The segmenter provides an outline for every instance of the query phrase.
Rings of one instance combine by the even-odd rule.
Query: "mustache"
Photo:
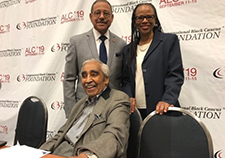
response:
[[[107,24],[106,20],[105,22],[104,19],[101,19],[96,21],[98,23],[102,23]]]
[[[86,87],[91,86],[95,86],[95,83],[85,83],[84,86]]]

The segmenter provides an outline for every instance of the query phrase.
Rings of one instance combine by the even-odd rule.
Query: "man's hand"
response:
[[[166,103],[167,102],[162,101],[158,102],[158,103],[156,107],[156,113],[162,115],[162,114],[167,112],[169,107],[174,107],[174,105]]]

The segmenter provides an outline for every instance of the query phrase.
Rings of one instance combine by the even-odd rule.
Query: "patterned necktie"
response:
[[[106,64],[107,62],[107,56],[105,44],[104,42],[107,38],[107,37],[103,35],[98,38],[102,41],[100,45],[100,53],[99,57],[102,62]]]

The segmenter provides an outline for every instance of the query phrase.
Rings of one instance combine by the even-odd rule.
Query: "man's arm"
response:
[[[64,74],[63,88],[64,96],[64,109],[66,114],[66,118],[68,118],[72,108],[75,104],[76,102],[75,97],[76,99],[76,85],[76,81],[78,77],[78,70],[76,59],[77,61],[76,52],[75,41],[72,40],[72,37],[70,40],[70,44],[67,53],[65,60],[66,59]]]
[[[68,124],[67,123],[69,122],[67,121],[68,122],[61,127],[56,135],[45,142],[40,148],[40,149],[53,152],[53,151],[55,148],[56,143],[58,140],[63,138],[62,136]]]

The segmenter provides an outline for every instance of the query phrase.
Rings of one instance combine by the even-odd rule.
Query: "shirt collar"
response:
[[[102,93],[106,90],[107,86],[106,86],[101,93],[97,95],[92,98],[88,97],[85,102],[85,105],[89,105],[94,102],[96,103],[94,104],[96,104],[100,97]]]
[[[101,35],[94,27],[93,29],[93,33],[96,41],[100,39],[99,38]],[[108,31],[104,34],[107,38],[108,40],[109,38],[109,30],[106,30]]]

